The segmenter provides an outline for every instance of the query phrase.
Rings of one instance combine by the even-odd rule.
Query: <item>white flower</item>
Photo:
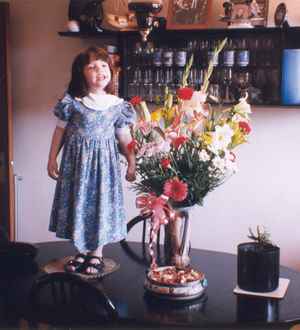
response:
[[[210,160],[210,156],[208,155],[207,151],[203,149],[199,154],[199,157],[201,161],[205,162]]]
[[[223,157],[225,164],[226,169],[233,173],[236,173],[237,171],[237,165],[235,161],[235,156],[231,151],[227,150],[225,150],[224,153],[224,157]]]
[[[142,147],[138,152],[137,154],[137,158],[143,157],[144,156],[148,157],[152,157],[160,153],[168,153],[170,150],[170,143],[167,141],[163,141],[159,143],[151,142],[144,145]]]
[[[243,113],[250,114],[252,113],[250,105],[246,100],[246,97],[244,98],[239,99],[239,106],[240,106],[242,110],[241,112]]]
[[[184,100],[182,104],[182,106],[184,110],[188,116],[193,116],[194,111],[198,112],[196,113],[201,113],[205,116],[208,116],[209,113],[207,109],[205,109],[204,104],[206,100],[207,94],[204,93],[200,91],[194,91],[191,99],[189,100]]]
[[[246,100],[248,96],[247,94],[244,98],[240,98],[238,104],[234,106],[234,111],[238,113],[242,116],[246,118],[248,118],[248,115],[252,113],[251,110],[251,106],[250,108],[249,102],[248,104]]]
[[[171,147],[170,146],[170,142],[165,140],[166,141],[161,142],[158,147],[159,151],[165,153],[169,153]]]
[[[225,160],[220,157],[216,156],[212,161],[213,164],[215,168],[219,169],[222,172],[224,172],[226,167],[225,164]]]
[[[222,126],[217,125],[213,134],[212,144],[210,145],[210,149],[215,153],[220,150],[223,151],[227,148],[228,145],[231,141],[232,135],[233,137],[234,132],[229,125],[225,124],[226,125]]]

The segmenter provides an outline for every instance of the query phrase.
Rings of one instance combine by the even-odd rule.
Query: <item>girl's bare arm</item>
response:
[[[129,151],[127,145],[128,147],[128,139],[126,138],[119,137],[118,139],[121,153],[124,155],[128,163],[128,166],[126,176],[126,180],[129,181],[134,181],[136,177],[136,160],[134,151]]]
[[[49,176],[55,180],[57,180],[59,173],[57,160],[57,156],[59,153],[63,145],[63,142],[64,128],[56,126],[56,127],[53,134],[52,139],[49,155],[48,163],[47,167],[48,173]]]

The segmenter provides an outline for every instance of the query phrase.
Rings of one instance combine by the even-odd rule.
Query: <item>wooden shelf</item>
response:
[[[63,32],[59,32],[57,33],[61,36],[68,37],[75,37],[79,38],[88,37],[94,37],[111,36],[115,36],[119,34],[119,31],[113,31],[103,30],[103,32],[92,31],[90,32],[73,32],[67,31]]]
[[[85,38],[89,38],[94,37],[98,38],[99,37],[116,37],[128,35],[134,35],[138,36],[138,31],[128,31],[108,30],[104,30],[104,28],[102,32],[94,31],[73,32],[67,31],[62,31],[58,32],[59,35],[65,37]]]
[[[187,33],[194,35],[195,34],[215,34],[213,33],[222,34],[230,34],[249,33],[253,34],[260,33],[272,33],[276,32],[291,33],[300,33],[300,26],[283,29],[278,27],[266,27],[244,28],[222,28],[200,29],[176,30],[153,30],[150,35],[151,36],[162,35],[185,34],[185,38]],[[103,29],[103,32],[92,31],[78,32],[62,31],[57,33],[61,36],[70,37],[99,37],[103,36],[134,35],[138,35],[138,31],[124,31]]]

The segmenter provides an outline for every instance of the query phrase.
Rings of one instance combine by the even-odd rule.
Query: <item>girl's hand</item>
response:
[[[58,165],[56,159],[49,159],[47,167],[48,174],[52,179],[57,180],[59,176],[59,175]]]
[[[135,174],[136,170],[135,165],[130,165],[129,163],[127,170],[126,177],[125,177],[127,181],[131,182],[135,180],[136,178],[136,172]]]

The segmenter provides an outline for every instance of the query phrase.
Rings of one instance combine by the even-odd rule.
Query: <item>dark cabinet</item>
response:
[[[178,87],[183,64],[189,59],[190,55],[194,54],[194,62],[189,79],[189,84],[199,90],[213,47],[226,37],[228,41],[227,45],[216,61],[209,92],[221,103],[232,103],[247,91],[250,103],[261,105],[282,105],[281,89],[283,50],[289,48],[300,48],[300,28],[296,27],[286,29],[274,28],[232,29],[170,30],[152,31],[148,43],[142,43],[140,35],[136,31],[126,32],[106,31],[102,34],[94,33],[90,36],[98,36],[102,38],[110,36],[112,41],[117,44],[120,50],[122,62],[122,69],[120,85],[120,94],[126,98],[138,95],[150,102],[159,101],[159,97],[163,92],[165,85],[174,90]],[[80,37],[89,36],[78,33],[60,33],[65,36],[76,35]]]

